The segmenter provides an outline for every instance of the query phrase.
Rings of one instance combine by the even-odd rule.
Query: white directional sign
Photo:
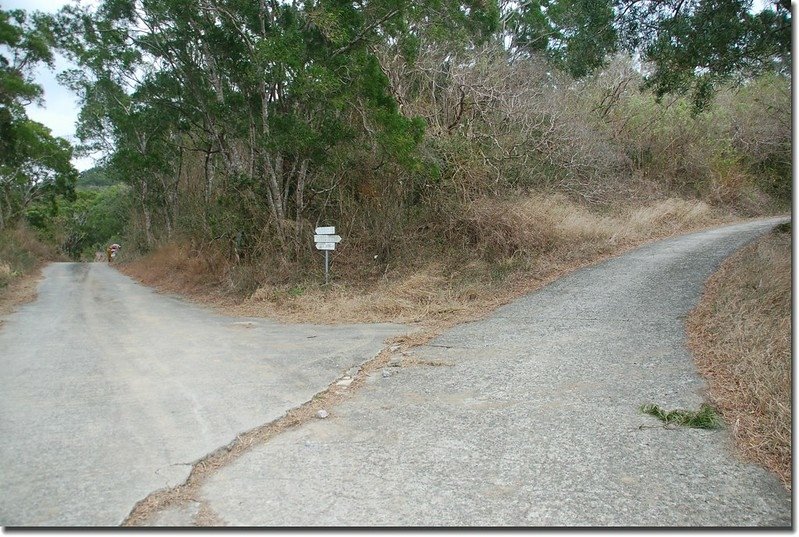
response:
[[[339,235],[335,235],[335,226],[327,226],[323,227],[317,227],[315,230],[314,240],[317,250],[335,250],[335,245],[341,241],[341,237]]]
[[[338,235],[314,235],[314,241],[318,243],[323,242],[333,243],[337,243],[341,242],[341,237]]]
[[[324,226],[315,228],[314,242],[317,250],[321,250],[325,252],[325,284],[328,284],[329,280],[329,251],[334,251],[337,243],[341,242],[341,238],[339,235],[335,235],[335,226]]]

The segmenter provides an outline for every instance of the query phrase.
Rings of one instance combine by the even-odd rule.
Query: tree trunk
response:
[[[205,153],[206,155],[204,165],[205,184],[204,187],[204,199],[205,205],[209,205],[213,187],[214,176],[213,171],[213,166],[211,160],[213,154],[210,148]]]
[[[146,242],[148,247],[152,245],[154,241],[154,238],[152,232],[152,222],[150,210],[147,204],[147,198],[148,188],[145,180],[139,180],[140,188],[140,200],[143,212],[145,231]]]
[[[297,175],[295,196],[296,210],[295,244],[295,254],[298,259],[302,248],[301,242],[302,236],[302,214],[304,207],[304,190],[308,164],[308,160],[304,159],[300,165],[300,169]]]

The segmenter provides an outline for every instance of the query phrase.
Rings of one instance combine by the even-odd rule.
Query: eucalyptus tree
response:
[[[617,49],[617,36],[612,0],[504,0],[503,5],[503,27],[508,46],[513,55],[527,57],[536,53],[547,57],[556,65],[574,77],[580,78],[604,64],[608,55]]]
[[[25,108],[27,104],[42,101],[43,89],[33,81],[34,69],[40,64],[53,65],[50,22],[46,17],[39,15],[31,17],[21,10],[0,11],[0,230],[16,221],[32,202],[46,197],[51,199],[58,194],[73,196],[77,172],[71,164],[72,148],[66,140],[53,136],[47,127],[28,118]]]
[[[81,134],[88,139],[106,139],[117,163],[139,168],[143,178],[147,168],[166,174],[163,164],[177,162],[181,150],[203,154],[206,204],[215,196],[225,195],[232,183],[247,202],[238,208],[263,206],[276,237],[284,244],[293,229],[298,234],[306,208],[306,189],[318,178],[333,149],[368,134],[369,142],[390,155],[406,155],[422,138],[423,122],[402,115],[388,89],[387,79],[372,49],[376,43],[401,40],[417,19],[435,17],[466,26],[483,17],[489,25],[492,11],[481,9],[482,2],[384,0],[347,2],[336,0],[279,1],[273,0],[106,0],[95,10],[69,6],[60,14],[62,42],[85,72],[71,76],[71,82],[84,98]],[[154,162],[144,155],[159,152]]]

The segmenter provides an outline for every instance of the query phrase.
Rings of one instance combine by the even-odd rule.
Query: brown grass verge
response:
[[[709,279],[701,302],[692,312],[687,322],[689,345],[694,354],[698,368],[708,381],[710,398],[730,428],[739,454],[745,459],[759,463],[777,474],[787,489],[791,490],[791,462],[792,458],[791,429],[791,238],[790,232],[774,232],[739,251],[724,262],[718,271]]]
[[[17,228],[6,229],[0,232],[0,316],[5,316],[11,313],[19,306],[35,299],[37,295],[37,286],[41,276],[41,270],[47,261],[61,259],[51,247],[41,242],[36,236],[34,232],[20,224]]]
[[[16,277],[9,283],[4,288],[0,289],[0,317],[12,314],[19,306],[32,301],[37,297],[37,290],[38,284],[41,279],[41,270],[43,263],[30,272]],[[0,318],[0,328],[5,322]]]
[[[161,291],[182,294],[194,301],[214,306],[231,315],[276,318],[284,321],[329,324],[363,322],[420,323],[424,330],[438,331],[462,322],[477,319],[509,301],[532,291],[573,270],[593,264],[653,240],[730,221],[731,216],[712,209],[703,202],[669,198],[650,205],[601,214],[558,195],[543,195],[512,200],[483,199],[473,203],[455,227],[463,242],[443,252],[422,244],[402,257],[407,260],[386,266],[368,265],[364,256],[340,254],[333,266],[333,282],[325,287],[316,274],[296,275],[291,281],[266,283],[246,298],[225,294],[225,277],[219,273],[223,260],[203,258],[175,245],[165,246],[148,256],[120,266],[121,271]]]

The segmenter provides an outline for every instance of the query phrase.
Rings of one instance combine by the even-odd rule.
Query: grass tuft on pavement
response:
[[[698,411],[694,411],[678,409],[669,411],[666,411],[656,404],[646,404],[641,407],[642,412],[653,416],[659,419],[668,425],[673,424],[692,428],[713,429],[717,429],[722,427],[722,423],[715,411],[710,405],[702,404]]]

